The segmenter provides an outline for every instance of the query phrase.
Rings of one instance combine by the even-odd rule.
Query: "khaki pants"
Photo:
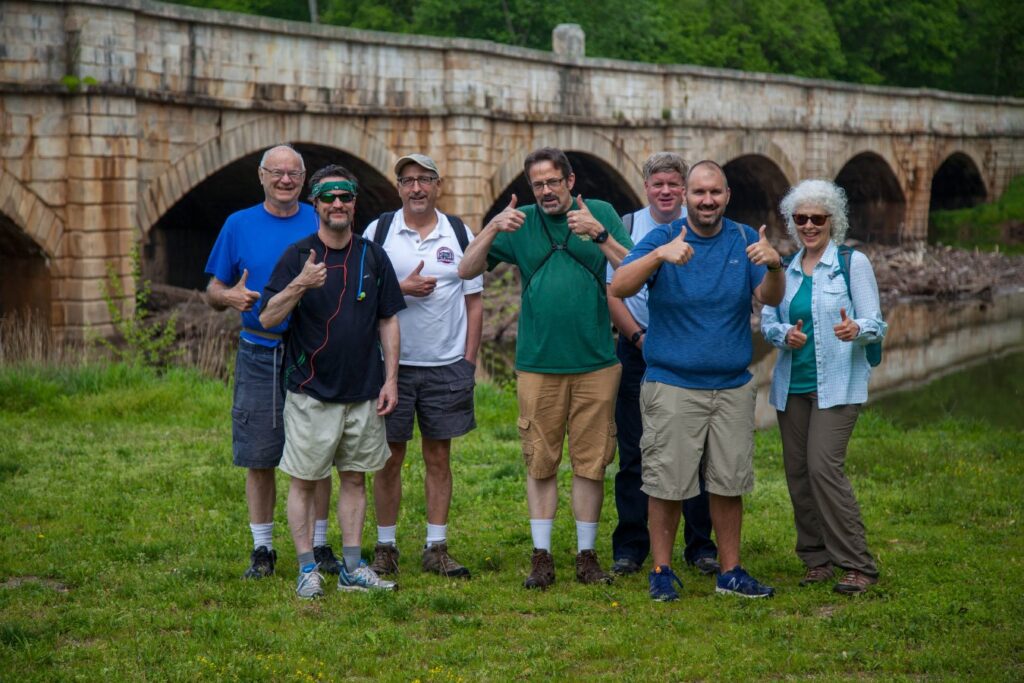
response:
[[[831,562],[842,569],[859,571],[870,576],[878,576],[878,570],[866,544],[865,530],[852,486],[845,474],[844,468],[847,446],[859,413],[859,405],[843,405],[823,410],[818,408],[816,394],[790,394],[785,411],[778,411],[778,420],[782,437],[784,465],[793,508],[797,535],[796,553],[808,568]]]

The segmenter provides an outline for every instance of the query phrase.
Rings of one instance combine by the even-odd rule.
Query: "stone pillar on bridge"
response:
[[[55,324],[72,337],[83,337],[87,329],[107,334],[111,328],[103,290],[108,263],[122,280],[124,313],[130,313],[134,306],[135,282],[131,280],[131,253],[139,241],[139,227],[137,223],[139,126],[135,98],[112,96],[109,91],[101,96],[90,94],[88,86],[64,100],[68,126],[66,166],[67,187],[64,242],[55,266],[54,300],[62,303],[55,310]],[[81,79],[91,77],[104,86],[133,86],[136,50],[134,12],[73,5],[69,10],[64,24],[68,35],[68,72]]]

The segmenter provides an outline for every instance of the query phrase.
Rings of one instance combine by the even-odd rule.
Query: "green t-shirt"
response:
[[[804,394],[817,392],[817,378],[813,320],[812,319],[812,277],[804,275],[800,287],[789,305],[790,323],[795,325],[799,319],[803,321],[802,332],[807,335],[806,344],[801,348],[793,351],[790,386],[789,393],[794,394]]]
[[[526,216],[524,224],[518,231],[499,233],[488,252],[488,268],[493,269],[500,261],[516,265],[520,270],[522,289],[516,350],[516,368],[527,372],[577,374],[609,367],[618,362],[615,353],[605,287],[607,262],[598,245],[581,239],[569,231],[566,215],[552,216],[544,214],[535,204],[520,208]],[[587,207],[615,240],[628,249],[634,246],[611,204],[597,200],[586,200]],[[571,209],[578,209],[574,199]],[[559,248],[553,251],[552,242]]]

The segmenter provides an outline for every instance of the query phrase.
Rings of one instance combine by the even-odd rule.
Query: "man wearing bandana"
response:
[[[299,563],[297,594],[303,599],[323,596],[322,580],[313,552],[314,496],[317,481],[329,476],[332,465],[340,475],[338,515],[342,533],[342,559],[337,586],[340,591],[391,590],[396,584],[382,580],[359,556],[366,508],[365,473],[381,470],[390,454],[385,435],[385,416],[393,411],[397,403],[397,381],[400,335],[397,313],[406,306],[392,265],[382,247],[352,232],[359,185],[351,172],[341,166],[329,165],[312,176],[311,200],[320,220],[317,232],[289,246],[279,260],[263,293],[264,306],[259,321],[267,328],[291,318],[282,379],[287,393],[284,409],[285,445],[280,469],[291,476],[288,503],[288,520]]]
[[[232,414],[233,464],[247,468],[246,493],[253,549],[244,578],[257,579],[274,574],[276,555],[273,545],[273,520],[276,497],[275,470],[281,458],[285,440],[282,415],[284,396],[279,380],[287,320],[267,329],[259,323],[260,293],[280,255],[288,245],[316,230],[318,221],[311,206],[298,202],[306,173],[302,157],[292,147],[281,145],[265,151],[257,172],[265,195],[264,202],[229,215],[209,256],[206,271],[211,277],[207,290],[207,302],[218,311],[233,308],[241,314],[242,330],[236,359]],[[338,573],[338,562],[325,538],[331,487],[329,476],[318,485],[316,494],[317,540],[315,553],[323,571]]]

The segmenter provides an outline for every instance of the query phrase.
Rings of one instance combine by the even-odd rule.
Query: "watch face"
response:
[[[608,240],[609,234],[607,230],[603,230],[602,232],[592,239],[594,242],[599,244],[603,243]]]

